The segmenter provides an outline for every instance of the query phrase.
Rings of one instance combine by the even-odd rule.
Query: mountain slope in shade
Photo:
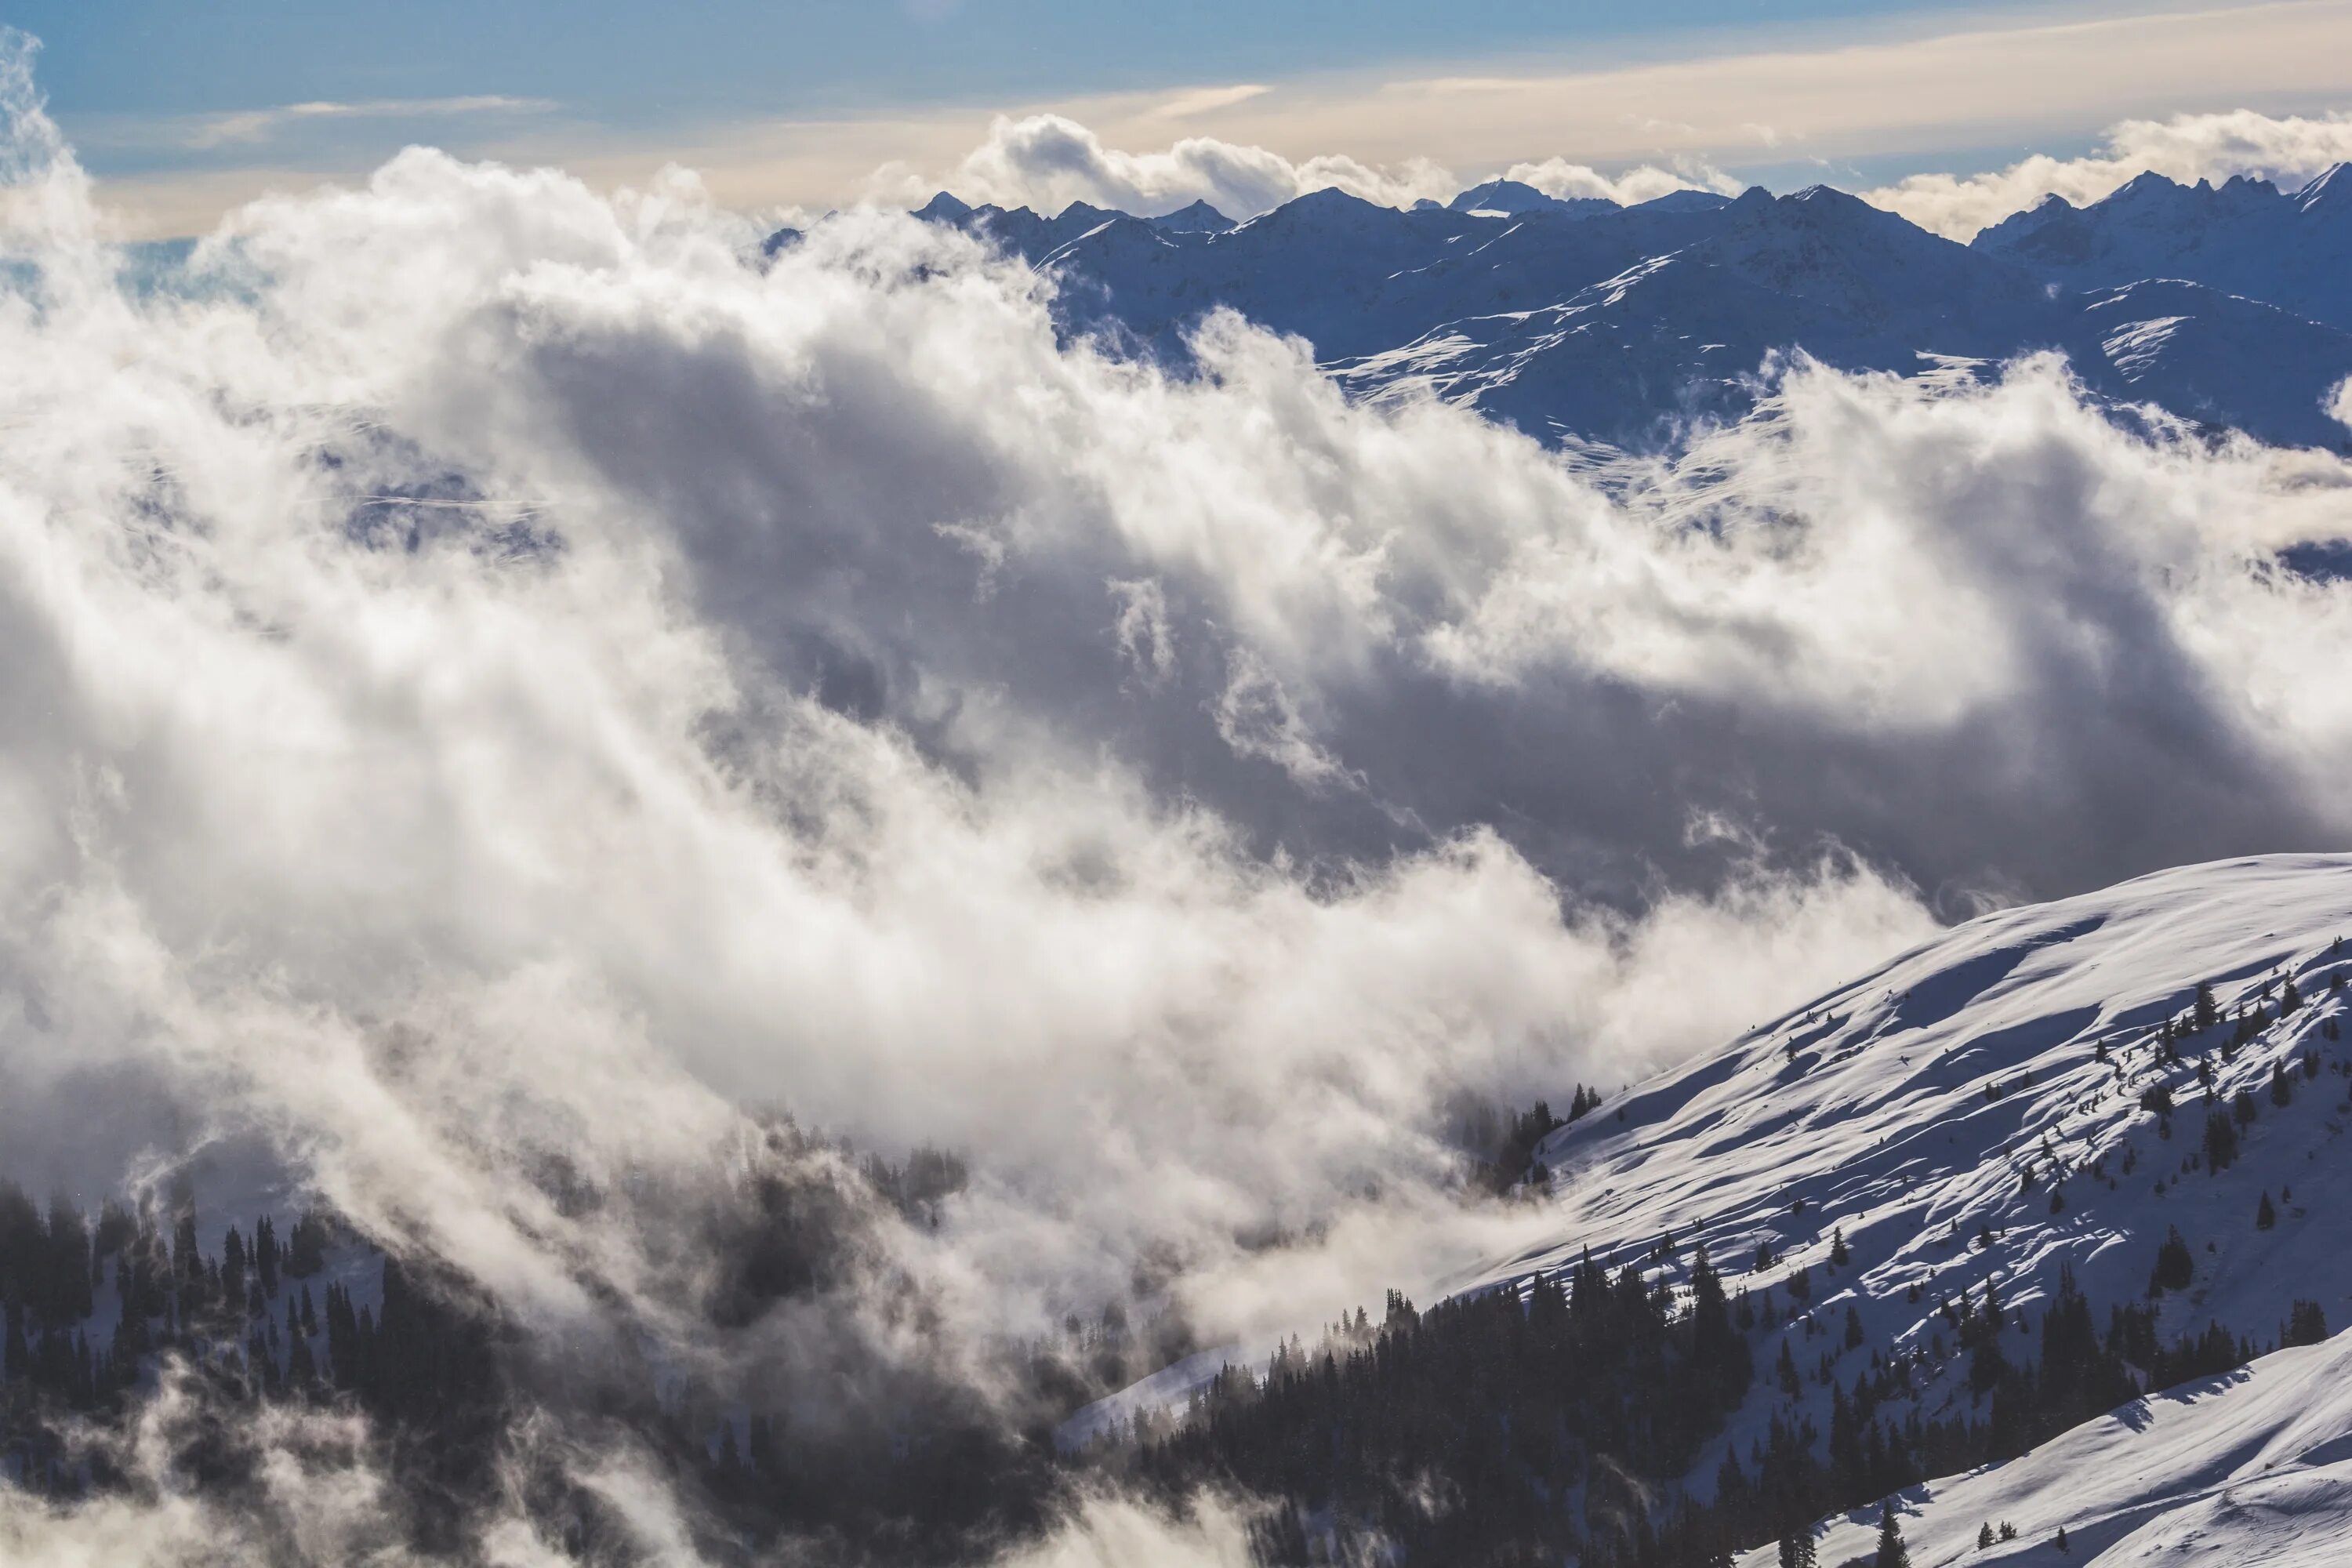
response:
[[[2158,1331],[2167,1342],[2219,1323],[2258,1352],[2280,1344],[2296,1301],[2317,1302],[2331,1328],[2352,1322],[2352,1207],[2338,1201],[2341,1164],[2352,1158],[2351,1046],[2338,1039],[2352,952],[2352,856],[2280,856],[2179,868],[2084,897],[1984,917],[1555,1132],[1536,1152],[1548,1174],[1544,1239],[1452,1283],[1456,1289],[1509,1289],[1592,1255],[1620,1263],[1647,1259],[1678,1280],[1704,1242],[1731,1289],[1777,1302],[1781,1314],[1754,1346],[1759,1370],[1772,1367],[1784,1342],[1805,1375],[1793,1399],[1766,1372],[1685,1483],[1706,1497],[1727,1445],[1745,1458],[1776,1415],[1806,1418],[1826,1434],[1833,1395],[1817,1368],[1850,1386],[1874,1358],[1943,1342],[1908,1405],[1928,1418],[1978,1408],[1940,1304],[1995,1287],[2012,1315],[2011,1361],[2039,1353],[2030,1331],[2070,1269],[2103,1324],[2109,1306],[2147,1299],[2158,1247],[2177,1227],[2194,1258],[2189,1286],[2162,1293]],[[2214,1507],[2210,1485],[2245,1473],[2251,1448],[2319,1431],[2352,1459],[2352,1405],[2295,1402],[2300,1361],[2252,1374],[2259,1394],[2214,1405],[2231,1417],[2206,1426],[2200,1395],[2126,1410],[2065,1440],[2131,1449],[2101,1462],[2189,1508]],[[1930,1483],[1926,1497],[1999,1497],[2019,1524],[2089,1507],[2021,1469],[2008,1482]],[[2210,982],[2225,1019],[2267,1008],[2272,1020],[2234,1048],[2228,1020],[2187,1037],[2174,1063],[2155,1041],[2161,1024],[2191,1009],[2199,982]],[[2201,1139],[2209,1109],[2227,1118],[2241,1089],[2254,1107],[2234,1163],[2209,1170]],[[2309,1482],[2336,1508],[2326,1528],[2352,1531],[2352,1495],[2332,1472]],[[2144,1103],[2161,1087],[2177,1107],[2168,1118]],[[2119,1479],[2109,1511],[2140,1505]],[[2290,978],[2304,1003],[2276,1017]],[[1800,1268],[1811,1287],[1806,1304],[1789,1291]],[[1847,1311],[1862,1326],[1861,1344],[1845,1348]],[[2144,1428],[2161,1447],[2130,1448]],[[2257,1228],[2265,1197],[2276,1222]]]
[[[2063,353],[2091,393],[2115,405],[2153,404],[2181,418],[2284,444],[2341,446],[2347,437],[2327,408],[2332,390],[2352,374],[2352,334],[2190,275],[2085,268],[2080,286],[2053,282],[2019,230],[1964,247],[1827,186],[1777,198],[1758,188],[1735,200],[1688,191],[1626,209],[1607,202],[1564,203],[1512,182],[1495,182],[1405,212],[1326,189],[1223,230],[1193,214],[1144,220],[1076,204],[1052,218],[937,198],[920,216],[982,234],[1056,277],[1068,330],[1104,332],[1181,363],[1189,330],[1220,307],[1310,343],[1318,358],[1356,395],[1374,398],[1431,395],[1468,404],[1546,440],[1671,446],[1693,421],[1736,417],[1752,405],[1756,374],[1771,356],[1798,350],[1834,367],[1914,375],[1990,374],[2007,360],[2045,350]],[[2304,252],[2333,259],[2332,279],[2352,275],[2352,235],[2310,220]],[[2229,197],[2258,228],[2266,207],[2242,193]],[[2323,216],[2346,204],[2320,192],[2305,205]],[[2138,182],[2141,205],[2165,191]]]
[[[1148,220],[1154,227],[1171,233],[1223,233],[1235,226],[1233,221],[1203,199],[1197,199],[1184,207]]]
[[[1467,405],[1549,439],[1579,437],[1637,444],[1669,437],[1679,420],[1736,417],[1751,405],[1756,371],[1770,355],[1795,348],[1841,369],[1985,377],[2018,353],[2056,350],[2092,394],[2116,405],[2148,403],[2196,424],[2248,429],[2277,443],[2335,447],[2345,437],[2325,400],[2352,372],[2352,336],[2259,303],[2179,280],[2144,282],[2087,295],[2018,300],[2009,289],[1961,290],[1940,299],[1934,317],[1912,312],[1898,271],[1855,270],[1843,300],[1780,291],[1701,247],[1644,262],[1550,307],[1451,321],[1395,349],[1332,363],[1326,368],[1356,394],[1374,400],[1425,396]]]

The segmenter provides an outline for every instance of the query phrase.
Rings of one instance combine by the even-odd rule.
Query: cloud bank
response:
[[[1094,131],[1061,114],[995,118],[985,140],[940,177],[893,164],[877,173],[867,189],[874,200],[915,206],[943,187],[968,200],[1056,213],[1075,201],[1153,216],[1203,200],[1236,219],[1255,216],[1310,191],[1332,186],[1384,205],[1405,205],[1421,197],[1445,198],[1459,187],[1447,172],[1423,160],[1387,167],[1370,165],[1343,155],[1318,155],[1297,163],[1266,149],[1202,136],[1183,137],[1159,152],[1131,153],[1106,146]]]
[[[1335,188],[1383,205],[1405,206],[1419,199],[1445,200],[1474,183],[1425,158],[1383,166],[1334,154],[1294,162],[1266,149],[1200,135],[1179,140],[1163,152],[1128,153],[1108,145],[1094,130],[1056,113],[995,120],[985,141],[937,177],[895,164],[877,173],[867,187],[871,199],[911,207],[943,187],[969,200],[1055,213],[1074,201],[1153,216],[1202,199],[1236,218],[1253,216],[1316,189]],[[2294,186],[2352,157],[2352,114],[2277,117],[2244,110],[2123,121],[2109,128],[2096,152],[2069,160],[2037,153],[2001,170],[1967,175],[1924,172],[1860,194],[1937,234],[1964,241],[1984,227],[2055,194],[2078,205],[2099,200],[2140,174],[2151,171],[2185,183],[2244,175]],[[1558,197],[1600,197],[1629,205],[1686,188],[1736,195],[1748,184],[1702,156],[1685,154],[1633,165],[1614,174],[1559,156],[1511,163],[1501,174]]]
[[[2113,125],[2098,152],[2071,160],[2035,154],[2000,171],[1964,176],[1923,173],[1863,194],[1864,198],[1951,238],[1965,241],[1980,229],[2056,195],[2079,206],[2099,200],[2142,173],[2153,172],[2185,184],[2242,175],[2272,181],[2290,190],[2340,163],[2352,162],[2352,113],[2276,118],[2246,109],[2225,112],[2176,115],[2168,120],[2133,119]]]
[[[1537,163],[1517,163],[1505,172],[1504,178],[1521,182],[1557,198],[1602,198],[1630,206],[1687,188],[1736,195],[1746,187],[1743,182],[1698,158],[1674,159],[1668,168],[1646,163],[1612,177],[1586,165],[1555,156]]]
[[[1107,145],[1095,131],[1058,113],[995,119],[984,142],[942,174],[892,165],[877,173],[867,187],[872,200],[917,206],[942,187],[968,201],[1056,213],[1075,202],[1154,216],[1203,200],[1236,220],[1252,217],[1312,191],[1333,188],[1386,205],[1407,206],[1420,199],[1445,200],[1475,183],[1423,158],[1377,165],[1334,153],[1295,162],[1265,148],[1198,135],[1179,139],[1162,152],[1130,153]],[[1601,196],[1631,204],[1688,186],[1738,192],[1739,184],[1698,160],[1677,159],[1669,169],[1643,163],[1614,176],[1556,157],[1511,166],[1505,175],[1558,196]]]

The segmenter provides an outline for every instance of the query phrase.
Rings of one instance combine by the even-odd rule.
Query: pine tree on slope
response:
[[[1874,1568],[1910,1568],[1907,1548],[1902,1539],[1894,1509],[1891,1500],[1883,1504],[1876,1552],[1874,1561]]]

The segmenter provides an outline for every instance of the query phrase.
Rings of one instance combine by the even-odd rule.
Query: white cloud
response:
[[[942,187],[964,199],[1055,213],[1075,201],[1153,216],[1202,199],[1235,219],[1250,217],[1309,192],[1334,187],[1384,205],[1405,206],[1419,199],[1446,200],[1474,183],[1426,159],[1380,167],[1340,155],[1319,155],[1297,163],[1266,149],[1202,136],[1180,139],[1163,152],[1130,153],[1108,146],[1095,131],[1064,116],[1049,114],[994,121],[986,141],[943,174],[887,166],[869,183],[869,195],[890,204],[916,205]],[[1557,196],[1601,196],[1630,204],[1688,187],[1738,194],[1741,183],[1701,160],[1687,157],[1636,165],[1615,176],[1558,157],[1511,165],[1504,174]],[[1265,89],[1215,89],[1179,100],[1163,112],[1191,114],[1248,100]]]
[[[917,205],[937,189],[947,188],[968,201],[1032,208],[1052,214],[1076,201],[1152,216],[1202,200],[1236,219],[1256,215],[1307,192],[1334,187],[1383,205],[1406,205],[1418,197],[1449,197],[1459,185],[1450,174],[1426,160],[1410,159],[1391,166],[1374,166],[1340,155],[1319,155],[1296,163],[1266,149],[1198,136],[1180,139],[1163,152],[1130,153],[1110,148],[1089,128],[1056,113],[995,119],[985,142],[940,178],[894,164],[876,174],[867,189],[876,200]],[[1181,106],[1189,114],[1218,104],[1197,101]],[[1219,103],[1242,102],[1251,92]]]
[[[1089,1499],[1041,1542],[1012,1552],[999,1561],[999,1568],[1248,1568],[1258,1560],[1253,1551],[1246,1509],[1213,1497],[1197,1500],[1187,1516],[1174,1516],[1126,1499],[1103,1497]]]
[[[1612,177],[1587,165],[1555,157],[1539,162],[1513,164],[1503,177],[1526,184],[1559,198],[1598,197],[1631,205],[1685,189],[1698,189],[1736,195],[1746,187],[1740,180],[1699,160],[1675,160],[1671,168],[1644,163]]]
[[[1151,112],[1164,118],[1191,118],[1234,107],[1262,96],[1272,89],[1263,84],[1233,84],[1224,86],[1199,88],[1181,92],[1158,104]]]
[[[2225,112],[2177,115],[2168,120],[2128,119],[2110,128],[2099,151],[2073,160],[2035,154],[2000,171],[1967,176],[1922,173],[1864,194],[1866,199],[1955,239],[1966,240],[1980,229],[2056,195],[2079,206],[2099,200],[2142,173],[2153,172],[2182,183],[2220,182],[2240,174],[2294,186],[2352,157],[2352,113],[2276,118],[2245,109]]]

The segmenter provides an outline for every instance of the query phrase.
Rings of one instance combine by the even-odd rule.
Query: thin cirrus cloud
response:
[[[509,116],[544,113],[556,107],[551,100],[502,95],[472,95],[437,98],[378,100],[356,102],[315,100],[204,117],[186,126],[179,137],[184,146],[198,150],[267,143],[291,130],[331,121],[440,121],[479,116]]]

